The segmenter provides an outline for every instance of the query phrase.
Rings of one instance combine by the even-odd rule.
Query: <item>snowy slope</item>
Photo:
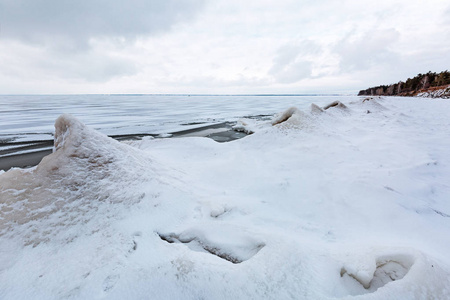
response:
[[[55,152],[47,157],[35,168],[28,170],[14,169],[0,175],[0,299],[231,299],[450,299],[450,183],[450,117],[449,103],[444,101],[407,98],[365,99],[325,107],[313,106],[311,110],[288,109],[269,121],[241,120],[240,128],[255,133],[240,140],[222,144],[203,138],[148,139],[126,145],[88,128],[71,116],[63,115],[55,122]]]

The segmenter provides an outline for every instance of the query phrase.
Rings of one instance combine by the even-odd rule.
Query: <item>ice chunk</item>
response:
[[[243,132],[247,134],[252,134],[254,133],[254,129],[251,128],[251,126],[247,120],[245,120],[241,119],[237,121],[236,125],[232,126],[233,130],[240,132]],[[254,127],[254,124],[253,125]]]

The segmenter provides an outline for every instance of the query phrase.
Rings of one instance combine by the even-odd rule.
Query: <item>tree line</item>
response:
[[[405,82],[401,81],[397,83],[389,85],[382,85],[374,87],[359,91],[358,95],[362,96],[369,95],[393,95],[408,96],[412,96],[416,94],[422,90],[427,89],[434,87],[446,86],[450,84],[450,72],[448,70],[438,73],[429,71],[428,73],[424,74],[419,74],[412,78],[408,78]]]

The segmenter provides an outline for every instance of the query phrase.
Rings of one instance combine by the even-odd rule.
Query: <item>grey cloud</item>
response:
[[[321,47],[312,41],[308,40],[301,41],[303,42],[286,45],[279,49],[271,67],[268,73],[275,78],[277,82],[284,83],[293,83],[310,76],[312,69],[312,64],[309,60],[305,58],[311,55],[320,53],[322,51]]]
[[[86,1],[68,0],[0,0],[0,41],[5,45],[23,45],[21,55],[15,53],[10,48],[5,48],[10,59],[16,60],[28,70],[47,78],[63,78],[77,81],[92,82],[105,82],[116,77],[133,75],[139,72],[136,64],[127,59],[112,55],[108,55],[107,47],[115,47],[117,51],[121,45],[127,45],[137,38],[156,34],[170,30],[176,23],[191,21],[204,6],[204,0],[134,0],[130,1],[118,0],[90,0]],[[27,78],[28,74],[20,74],[17,78]],[[98,48],[95,40],[104,42]],[[35,53],[41,53],[38,58]],[[5,73],[3,68],[0,73]]]
[[[1,37],[6,38],[20,40],[27,43],[52,44],[59,43],[66,44],[74,48],[86,46],[91,38],[122,37],[126,39],[131,39],[168,30],[176,23],[192,19],[203,6],[203,0],[139,0],[129,1],[91,0],[87,1],[65,0],[0,0]]]
[[[67,54],[46,49],[34,48],[25,46],[19,43],[12,43],[7,46],[3,44],[0,48],[0,76],[3,75],[24,82],[39,80],[50,82],[54,80],[58,81],[68,79],[73,82],[105,82],[116,77],[135,75],[138,71],[137,64],[129,59],[106,54],[99,51],[91,50]]]
[[[343,39],[334,47],[334,51],[340,56],[340,67],[341,71],[346,71],[365,70],[377,64],[395,64],[395,62],[399,60],[399,55],[388,48],[397,41],[398,41],[400,36],[399,32],[393,29],[388,29],[386,30],[376,30],[367,32],[362,36],[354,38],[350,35]]]

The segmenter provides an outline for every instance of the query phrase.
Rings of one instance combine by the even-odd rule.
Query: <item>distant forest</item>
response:
[[[450,84],[450,73],[448,70],[438,73],[433,72],[429,71],[428,73],[424,74],[419,74],[413,78],[409,78],[404,82],[401,81],[397,83],[389,85],[382,85],[374,87],[359,91],[358,96],[373,95],[392,95],[409,96],[413,96],[422,91],[428,89],[435,87],[445,86]]]

